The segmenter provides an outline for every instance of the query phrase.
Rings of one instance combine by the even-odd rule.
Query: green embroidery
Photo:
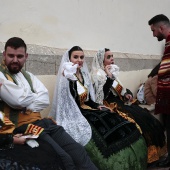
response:
[[[16,80],[12,74],[7,70],[5,66],[1,64],[0,66],[0,70],[8,80],[7,74],[8,75],[12,78],[14,83],[17,84],[18,84]]]
[[[24,76],[28,82],[31,88],[31,91],[34,93],[32,81],[30,76],[26,71],[22,69],[21,71]]]

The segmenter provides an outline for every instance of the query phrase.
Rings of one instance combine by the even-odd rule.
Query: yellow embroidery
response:
[[[29,124],[25,132],[25,134],[29,134],[38,135],[45,129],[38,126],[31,124]]]
[[[117,109],[118,105],[117,107],[117,103],[113,102],[115,103],[110,103],[110,104],[106,101],[102,102],[104,103],[104,105],[111,109],[112,112],[116,112],[117,113],[122,117],[130,122],[135,123],[135,124],[137,128],[140,132],[142,135],[142,131],[139,125],[131,118],[126,114],[122,112]]]

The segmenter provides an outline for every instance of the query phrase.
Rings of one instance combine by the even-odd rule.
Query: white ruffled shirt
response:
[[[18,109],[27,108],[25,109],[30,110],[34,112],[39,112],[46,108],[49,104],[49,98],[48,91],[46,88],[32,73],[28,72],[27,72],[30,76],[32,81],[34,92],[34,94],[31,90],[31,88],[29,84],[21,72],[15,74],[15,78],[18,83],[18,85],[6,79],[6,78],[2,72],[0,72],[0,83],[2,83],[2,84],[0,88],[0,100],[2,100],[6,102],[7,104],[13,108]]]

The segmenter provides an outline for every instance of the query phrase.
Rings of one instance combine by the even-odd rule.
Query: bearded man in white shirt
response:
[[[49,143],[57,153],[60,157],[66,169],[71,170],[81,169],[84,170],[95,170],[97,169],[91,161],[83,147],[79,144],[74,141],[65,131],[62,127],[57,125],[52,119],[48,118],[41,119],[40,111],[47,107],[49,104],[49,100],[48,91],[42,83],[32,74],[22,69],[28,57],[27,51],[27,47],[25,43],[21,38],[17,37],[13,37],[8,40],[5,45],[5,49],[3,53],[3,61],[0,67],[0,83],[2,84],[0,88],[0,110],[4,112],[6,117],[8,117],[15,125],[15,129],[13,133],[16,134],[20,133],[21,134],[30,133],[34,134],[39,135],[39,140],[43,140]]]

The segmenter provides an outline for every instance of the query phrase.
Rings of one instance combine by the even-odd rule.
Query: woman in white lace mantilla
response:
[[[57,124],[62,126],[65,128],[66,132],[70,134],[74,139],[75,140],[83,146],[87,144],[91,138],[92,133],[91,128],[88,122],[81,113],[81,112],[76,103],[71,93],[70,92],[69,81],[67,80],[73,81],[77,81],[77,77],[73,74],[77,72],[77,64],[73,65],[74,64],[70,62],[68,55],[69,55],[69,51],[68,49],[64,55],[63,55],[58,72],[57,77],[56,85],[54,95],[51,112],[50,111],[50,116],[52,116],[57,122]],[[92,99],[94,99],[94,94],[92,86],[89,80],[88,79],[88,75],[84,75],[87,80],[86,82],[86,86],[90,89]],[[87,65],[83,65],[82,72],[87,69]]]
[[[66,131],[79,143],[85,146],[91,158],[98,168],[104,170],[112,170],[116,168],[119,169],[124,169],[127,165],[127,161],[129,167],[133,166],[133,169],[142,169],[141,170],[146,168],[146,146],[140,132],[140,129],[133,119],[129,118],[129,117],[115,111],[111,112],[105,105],[101,104],[95,102],[95,96],[89,73],[85,60],[83,50],[78,46],[74,46],[64,54],[62,59],[57,77],[55,93],[54,95],[52,109],[50,115],[51,116],[56,119],[57,123],[65,128]],[[134,154],[134,147],[137,151],[139,146],[144,149],[139,156],[138,162],[136,162],[136,154]],[[134,156],[134,160],[129,163],[129,156]]]
[[[93,58],[91,75],[93,83],[95,89],[96,101],[102,104],[104,103],[107,107],[111,108],[116,105],[118,110],[124,113],[134,119],[135,121],[140,127],[143,133],[143,135],[146,141],[148,149],[148,163],[151,163],[159,159],[160,156],[166,153],[166,147],[165,142],[164,129],[160,122],[150,114],[147,110],[140,107],[137,104],[133,103],[133,94],[128,90],[124,87],[118,78],[119,71],[119,67],[115,65],[114,61],[113,54],[110,50],[111,49],[103,48],[97,52],[97,55]]]

